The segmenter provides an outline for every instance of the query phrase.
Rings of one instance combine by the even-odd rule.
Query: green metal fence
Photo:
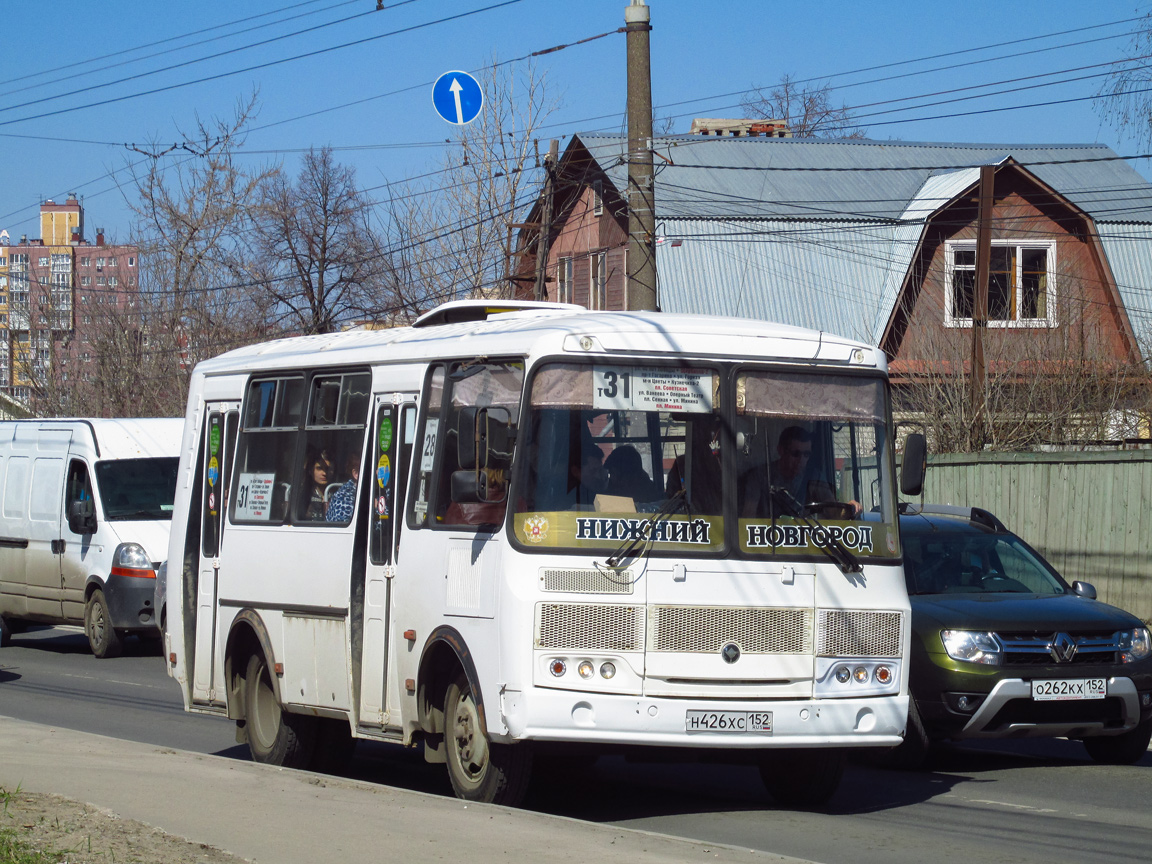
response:
[[[981,507],[995,513],[1008,527],[1042,552],[1069,582],[1082,579],[1095,585],[1100,599],[1128,610],[1147,621],[1152,620],[1152,450],[1131,451],[945,454],[930,457],[923,502]]]

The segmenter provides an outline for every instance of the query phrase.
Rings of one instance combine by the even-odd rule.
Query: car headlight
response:
[[[942,630],[941,637],[945,650],[951,658],[962,661],[990,665],[1000,665],[1002,657],[1002,647],[993,633],[985,632],[954,630]]]
[[[1121,651],[1120,657],[1121,663],[1132,663],[1147,658],[1152,652],[1152,639],[1147,628],[1143,627],[1138,627],[1128,631],[1124,631],[1119,634],[1119,643]]]

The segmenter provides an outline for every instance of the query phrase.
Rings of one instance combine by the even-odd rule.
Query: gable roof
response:
[[[844,140],[712,137],[679,135],[654,138],[656,175],[657,269],[662,310],[744,316],[827,330],[878,346],[926,224],[936,212],[977,183],[980,165],[1012,161],[1092,218],[1135,333],[1142,342],[1152,345],[1152,185],[1106,146],[922,143]],[[584,147],[618,190],[626,188],[626,137],[580,134],[569,146],[569,153]]]

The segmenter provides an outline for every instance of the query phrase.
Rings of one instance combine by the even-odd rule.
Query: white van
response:
[[[82,624],[96,657],[116,657],[127,634],[159,635],[154,597],[155,573],[167,550],[183,421],[179,419],[63,419],[0,421],[0,645],[27,623]]]

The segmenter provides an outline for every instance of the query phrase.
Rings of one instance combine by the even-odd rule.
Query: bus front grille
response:
[[[898,612],[859,610],[833,610],[823,609],[818,611],[817,636],[817,655],[823,657],[871,657],[900,658],[902,614]]]
[[[552,592],[619,594],[631,595],[633,591],[634,576],[631,570],[622,570],[586,568],[563,569],[559,568],[542,568],[540,575],[542,590]]]
[[[648,649],[655,652],[716,653],[729,643],[736,643],[745,654],[810,654],[812,650],[812,610],[805,608],[765,608],[656,605],[650,609],[650,633]]]
[[[641,651],[644,643],[644,606],[630,605],[562,603],[541,603],[537,605],[536,647],[540,649],[586,651]]]

